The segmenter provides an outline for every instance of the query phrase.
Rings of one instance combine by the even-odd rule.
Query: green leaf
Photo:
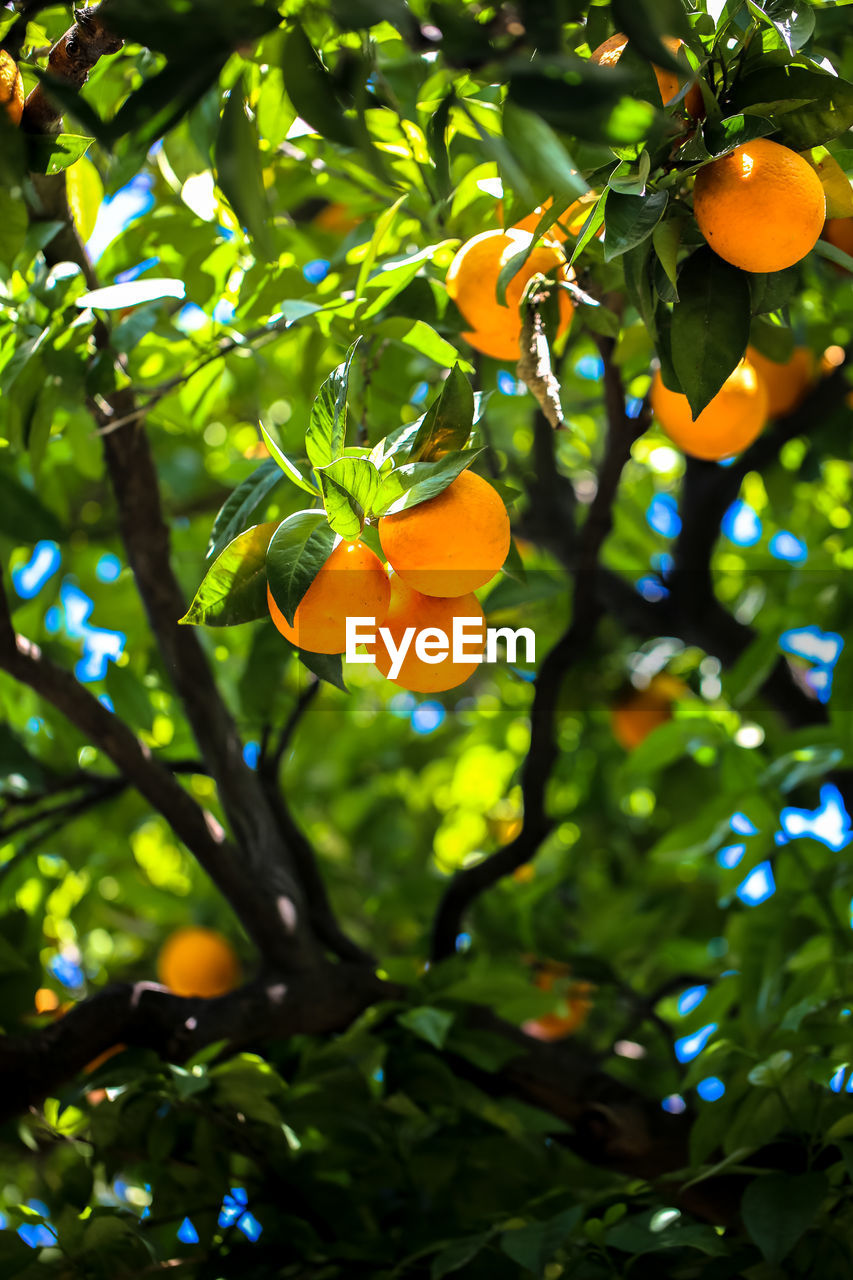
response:
[[[749,10],[757,21],[765,23],[775,31],[779,39],[779,44],[785,47],[789,54],[793,55],[807,43],[814,31],[815,17],[813,10],[809,4],[799,3],[796,8],[784,6],[775,16],[761,8],[752,0],[746,0]]]
[[[800,285],[800,273],[797,267],[791,267],[778,272],[750,274],[751,299],[752,311],[755,315],[772,313],[783,309],[795,295]],[[825,242],[818,240],[818,251],[823,247]]]
[[[771,1266],[778,1266],[814,1221],[828,1192],[827,1178],[821,1173],[809,1173],[801,1175],[770,1174],[752,1181],[747,1188],[743,1198],[741,1209],[744,1225],[749,1235]]]
[[[357,343],[353,343],[344,361],[335,368],[323,384],[313,403],[305,442],[307,455],[315,469],[326,466],[340,457],[344,448],[346,429],[348,380],[350,367]]]
[[[186,624],[216,626],[236,625],[266,617],[268,613],[266,593],[266,566],[265,559],[269,543],[277,526],[274,521],[254,526],[242,533],[226,546],[211,566],[201,584],[189,609],[180,622]]]
[[[291,459],[283,451],[280,446],[263,423],[259,423],[262,437],[274,461],[288,479],[306,492],[315,497],[319,496],[319,490],[310,480],[306,478]]]
[[[777,127],[772,121],[761,115],[752,113],[748,115],[740,114],[717,121],[708,121],[703,130],[703,138],[708,154],[713,158],[720,157],[737,147],[773,133]]]
[[[759,1087],[772,1088],[778,1087],[789,1071],[793,1062],[793,1054],[787,1050],[780,1050],[764,1061],[758,1064],[749,1071],[747,1079],[749,1083]]]
[[[451,1011],[430,1006],[421,1006],[397,1015],[397,1022],[411,1032],[440,1050],[444,1045],[455,1016]]]
[[[407,461],[412,462],[436,461],[449,453],[463,449],[469,439],[474,419],[474,394],[470,383],[457,364],[453,367],[444,384],[440,395],[431,404],[413,441]]]
[[[67,133],[61,133],[54,136],[41,135],[31,136],[29,140],[30,152],[30,164],[33,171],[50,175],[60,173],[85,155],[95,139],[89,136]]]
[[[242,77],[232,86],[223,111],[215,145],[214,160],[218,184],[240,222],[247,230],[258,254],[268,261],[276,255],[269,221],[269,206],[263,180],[256,124],[248,118],[244,101],[244,82]]]
[[[88,308],[107,311],[118,310],[157,300],[168,298],[184,299],[186,287],[182,280],[166,278],[146,278],[105,287],[82,294],[74,301],[77,307],[83,309]]]
[[[333,549],[335,536],[329,525],[325,511],[305,510],[293,514],[280,524],[271,540],[266,554],[269,585],[274,599],[291,626],[297,607]]]
[[[524,1227],[503,1231],[500,1242],[501,1250],[513,1261],[532,1272],[538,1277],[542,1277],[545,1268],[557,1251],[579,1224],[583,1216],[582,1206],[574,1206],[546,1221],[531,1223]]]
[[[0,470],[0,531],[18,542],[33,543],[41,539],[60,540],[64,535],[64,530],[57,516],[47,508],[35,492],[19,483],[6,472]]]
[[[22,199],[17,199],[7,190],[0,189],[0,263],[10,267],[24,244],[28,223],[26,207]]]
[[[538,114],[508,100],[503,109],[503,137],[514,158],[530,180],[534,190],[552,195],[555,204],[561,206],[590,190],[575,163],[550,125]]]
[[[737,109],[768,116],[774,120],[780,133],[780,141],[799,151],[821,144],[846,132],[853,124],[853,84],[839,77],[813,67],[765,65],[738,81],[734,95],[734,104]]]
[[[427,126],[426,136],[430,154],[433,164],[438,195],[441,200],[447,199],[453,190],[451,178],[446,136],[451,110],[457,101],[452,86],[441,102],[438,108],[431,116]]]
[[[333,77],[323,64],[300,24],[295,23],[284,41],[282,61],[285,89],[297,113],[324,137],[345,146],[352,146],[354,142],[354,125],[344,114],[337,95],[337,86]]]
[[[604,249],[605,260],[610,261],[646,240],[663,217],[668,201],[668,193],[664,191],[650,191],[643,197],[625,195],[611,191],[607,201]]]
[[[598,200],[590,211],[578,237],[568,265],[573,265],[578,257],[597,234],[604,222],[607,200],[611,190],[606,186]]]
[[[331,528],[342,537],[351,540],[356,539],[363,529],[366,514],[370,514],[380,488],[380,479],[378,471],[368,459],[344,457],[336,460],[318,471],[325,506]]]
[[[443,1249],[433,1260],[430,1275],[432,1280],[441,1280],[445,1276],[460,1269],[475,1258],[488,1243],[492,1235],[492,1232],[485,1232],[455,1241]]]
[[[683,267],[679,277],[679,300],[672,309],[671,350],[674,368],[695,419],[717,393],[743,356],[749,337],[750,313],[750,287],[746,274],[725,262],[709,249],[703,248],[694,253]]]
[[[458,362],[463,370],[470,372],[474,369],[469,362],[461,358],[456,348],[449,342],[443,338],[426,322],[401,316],[386,318],[374,331],[375,338],[389,338],[409,347],[443,367],[449,367]]]
[[[407,463],[394,469],[382,482],[375,506],[375,514],[391,514],[408,509],[435,496],[446,488],[474,461],[481,451],[466,450],[445,455],[440,461],[432,463],[424,462]]]
[[[346,693],[348,690],[343,678],[342,655],[338,654],[319,654],[303,650],[298,650],[300,660],[306,668],[319,678],[333,685]]]
[[[272,458],[265,461],[235,489],[220,509],[213,524],[206,554],[207,558],[218,555],[236,536],[244,530],[253,512],[264,503],[281,481],[281,471],[276,459]]]
[[[393,225],[397,215],[407,198],[405,194],[400,197],[387,209],[378,218],[366,253],[360,267],[355,289],[357,296],[363,296],[364,290],[382,243]]]
[[[670,218],[659,223],[655,228],[652,235],[652,241],[654,249],[667,277],[677,294],[678,283],[677,274],[677,264],[678,256],[684,224],[683,220],[676,218]]]

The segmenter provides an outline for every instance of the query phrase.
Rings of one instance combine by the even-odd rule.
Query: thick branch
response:
[[[311,962],[317,949],[302,918],[303,896],[293,855],[260,779],[244,762],[240,735],[217,687],[199,639],[192,628],[178,625],[186,604],[171,565],[169,533],[163,515],[157,473],[146,433],[138,421],[133,394],[126,387],[89,405],[103,434],[108,470],[118,505],[120,532],[153,633],[209,771],[216,782],[221,803],[243,857],[242,878],[257,887],[252,892],[284,909],[287,925],[277,940],[266,930],[253,932],[257,942],[262,935],[266,959],[281,964],[286,949],[295,968]],[[96,10],[77,11],[77,22],[51,53],[51,70],[71,84],[81,83],[99,57],[121,46],[107,36]],[[98,283],[73,227],[60,245],[57,238],[44,251],[49,262],[58,254],[79,263],[90,285]],[[27,125],[32,130],[54,127],[42,108],[42,96],[29,95]],[[109,328],[99,320],[93,329],[97,352],[111,355]],[[50,193],[50,206],[69,225],[63,185],[60,202],[55,190]],[[246,903],[239,895],[234,906],[243,917]],[[110,430],[118,420],[128,420],[126,427]]]
[[[364,965],[323,965],[282,981],[257,981],[224,996],[209,1000],[179,997],[152,983],[115,984],[73,1007],[67,1015],[33,1035],[0,1037],[0,1122],[36,1104],[62,1086],[96,1056],[117,1044],[153,1048],[170,1061],[181,1062],[209,1044],[224,1040],[232,1051],[298,1033],[318,1035],[345,1029],[368,1005],[401,996],[400,989],[385,984]]]
[[[485,890],[532,858],[553,827],[546,810],[546,786],[559,755],[554,730],[554,718],[561,685],[568,670],[582,658],[593,638],[603,610],[596,593],[596,573],[600,552],[612,526],[612,510],[621,476],[635,438],[646,429],[645,417],[630,420],[625,410],[625,398],[619,371],[612,359],[614,342],[602,337],[598,342],[605,365],[605,399],[608,423],[608,437],[597,490],[579,537],[573,561],[574,594],[572,624],[545,659],[538,674],[531,714],[531,744],[522,769],[523,826],[518,838],[479,863],[456,874],[440,902],[433,925],[432,956],[436,961],[453,954],[464,914]]]
[[[32,642],[14,634],[0,578],[0,667],[56,707],[62,714],[93,742],[166,820],[230,902],[249,935],[270,962],[286,966],[293,954],[292,940],[300,924],[291,901],[284,892],[272,893],[268,882],[260,882],[247,871],[246,862],[226,840],[224,832],[212,816],[204,812],[164,765],[159,762],[118,717],[109,711],[68,672],[49,661]]]
[[[75,10],[75,23],[50,50],[47,69],[48,75],[78,89],[86,83],[89,73],[102,56],[113,54],[123,46],[123,40],[109,32],[100,15],[100,5]],[[41,83],[32,90],[25,101],[22,128],[28,132],[42,134],[58,132],[62,121],[61,111],[50,101],[48,80],[48,89]]]

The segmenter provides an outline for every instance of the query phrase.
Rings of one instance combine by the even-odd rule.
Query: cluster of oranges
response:
[[[379,628],[385,629],[398,650],[408,633],[434,633],[435,644],[453,635],[454,618],[475,619],[481,624],[482,645],[474,638],[469,647],[482,655],[485,639],[485,618],[474,591],[487,583],[502,566],[510,548],[510,521],[503,501],[493,486],[476,474],[466,469],[441,493],[417,505],[380,518],[377,531],[389,567],[361,540],[337,543],[295,611],[293,624],[288,623],[268,587],[268,609],[277,628],[290,642],[306,651],[327,654],[345,653],[347,618],[374,619],[378,639],[370,652],[378,669],[387,676],[392,668],[392,655]],[[450,653],[439,661],[430,661],[416,652],[411,640],[394,682],[414,692],[436,692],[459,686],[477,669],[478,661],[454,662]]]
[[[843,185],[849,201],[848,183],[833,159],[819,163],[776,142],[762,138],[740,146],[698,170],[693,187],[693,209],[698,228],[717,256],[753,275],[781,271],[804,259],[821,237],[853,255],[853,217],[827,218],[834,179]],[[470,327],[462,334],[475,349],[499,359],[518,359],[521,328],[519,303],[528,282],[535,273],[548,274],[564,284],[573,279],[563,247],[568,236],[578,236],[596,196],[594,192],[569,206],[538,243],[533,236],[548,203],[508,229],[484,231],[463,244],[449,267],[446,289]],[[788,361],[777,363],[751,347],[719,392],[695,420],[686,397],[669,389],[658,372],[651,387],[651,405],[662,428],[684,452],[708,460],[720,460],[742,451],[757,438],[768,420],[790,413],[802,400],[815,377],[815,362],[806,348],[797,348]],[[702,119],[706,109],[697,77],[653,67],[664,107],[677,98],[688,120]],[[599,46],[590,57],[595,64],[610,68],[618,62],[629,41],[619,32]],[[510,260],[526,251],[528,256],[505,288],[505,302],[497,302],[498,281]],[[559,335],[567,331],[574,311],[566,289],[559,294]],[[684,42],[670,37],[664,42],[675,57]]]

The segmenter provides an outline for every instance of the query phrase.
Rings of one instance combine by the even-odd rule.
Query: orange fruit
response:
[[[160,981],[176,995],[184,996],[213,997],[225,994],[238,984],[240,977],[240,966],[235,952],[229,941],[218,932],[204,927],[188,926],[177,930],[168,937],[159,954],[157,966]]]
[[[311,220],[312,226],[325,231],[343,236],[360,224],[360,219],[354,216],[348,206],[342,202],[328,202]]]
[[[19,125],[22,117],[24,102],[24,89],[22,77],[17,65],[11,56],[4,49],[0,53],[0,104],[13,125]]]
[[[475,672],[480,664],[477,660],[453,663],[452,656],[454,619],[474,619],[480,624],[479,639],[470,639],[475,630],[474,626],[467,628],[465,646],[467,651],[482,655],[485,647],[485,620],[481,606],[472,593],[451,598],[444,598],[422,594],[411,587],[395,574],[391,581],[391,600],[384,626],[389,631],[395,646],[400,648],[408,629],[414,628],[414,634],[394,682],[408,691],[423,693],[444,691],[459,686]],[[441,634],[430,638],[439,641],[445,637],[450,650],[441,661],[431,663],[418,656],[415,646],[418,634],[428,630]],[[376,646],[373,654],[375,664],[384,676],[391,678],[392,657],[382,636],[377,632]],[[437,654],[439,648],[431,646],[431,653]]]
[[[575,238],[579,235],[590,212],[599,197],[599,192],[589,191],[570,204],[546,233],[549,240],[565,243],[569,238]],[[533,234],[545,212],[550,208],[553,202],[550,197],[528,215],[512,225],[514,229]],[[605,232],[602,226],[597,233],[600,239]]]
[[[664,673],[654,676],[646,688],[632,691],[611,709],[611,725],[614,736],[623,748],[630,751],[639,746],[652,731],[672,718],[672,704],[686,695],[687,687],[683,682]]]
[[[780,271],[798,262],[810,252],[820,236],[825,220],[825,194],[819,178],[812,166],[796,152],[764,137],[743,145],[700,169],[694,184],[694,211],[698,227],[712,249],[723,259],[748,272],[760,273]]]
[[[601,66],[616,66],[628,42],[628,37],[622,33],[616,33],[601,44],[591,54],[591,61]],[[675,72],[652,64],[663,105],[667,106],[680,90],[681,82]],[[683,107],[691,117],[700,118],[705,114],[704,102],[699,84],[693,84],[685,96]],[[664,37],[663,43],[674,57],[684,42],[678,37]]]
[[[815,374],[815,358],[808,348],[796,347],[788,360],[784,362],[777,362],[764,355],[750,345],[746,352],[746,357],[766,384],[768,396],[768,417],[775,418],[783,416],[794,410],[803,400],[814,380]]]
[[[503,500],[493,486],[474,472],[466,469],[446,488],[434,497],[408,509],[380,517],[378,528],[382,549],[395,573],[408,585],[425,595],[440,597],[462,596],[486,584],[502,566],[510,549],[510,522]]]
[[[694,419],[686,396],[669,390],[664,384],[659,370],[654,373],[650,395],[653,412],[664,431],[683,452],[704,460],[720,460],[741,452],[760,435],[767,418],[768,391],[764,382],[750,362],[744,359],[738,365],[698,418]]]
[[[853,217],[827,219],[823,231],[823,239],[853,258]],[[850,274],[849,269],[838,265],[832,264],[839,273]]]
[[[381,561],[369,547],[357,540],[351,542],[341,541],[335,546],[298,606],[291,626],[277,605],[268,585],[267,596],[269,610],[275,626],[291,643],[310,652],[330,654],[343,653],[346,649],[346,621],[348,617],[371,617],[380,625],[388,608],[390,589],[387,573]]]
[[[581,1028],[586,1021],[593,1002],[589,997],[594,989],[593,984],[585,981],[576,981],[568,984],[562,994],[561,1005],[559,1010],[525,1022],[521,1027],[529,1036],[544,1041],[556,1041],[572,1034]],[[569,966],[558,962],[547,961],[538,966],[534,978],[535,985],[542,991],[549,992],[554,991],[558,981],[566,982],[571,971]]]
[[[509,282],[506,291],[506,305],[498,303],[496,293],[499,274],[509,260],[532,244],[530,232],[511,229],[485,231],[467,241],[456,254],[449,268],[446,279],[447,291],[472,329],[462,335],[476,350],[498,359],[517,360],[522,325],[520,303],[524,288],[534,274],[557,274],[559,279],[566,280],[570,278],[564,255],[558,243],[548,241],[533,248],[525,263]],[[566,332],[570,325],[574,308],[564,289],[559,294],[560,321],[559,334]]]
[[[49,1012],[53,1012],[59,1009],[60,1001],[58,995],[52,990],[48,988],[38,988],[35,994],[34,1006],[36,1013],[41,1014]]]

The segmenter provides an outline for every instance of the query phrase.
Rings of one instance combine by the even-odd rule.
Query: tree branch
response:
[[[168,1061],[181,1062],[209,1044],[225,1041],[230,1052],[297,1033],[317,1035],[344,1030],[365,1008],[384,999],[401,998],[401,989],[381,981],[364,965],[322,964],[282,982],[259,980],[215,999],[178,997],[154,983],[114,984],[76,1005],[64,1016],[33,1035],[0,1037],[0,1122],[20,1113],[60,1088],[96,1056],[119,1043],[155,1049]]]
[[[183,594],[172,569],[169,534],[162,510],[157,472],[146,433],[139,422],[133,394],[126,386],[89,403],[99,429],[105,430],[120,420],[137,423],[104,433],[103,442],[107,467],[118,507],[120,531],[153,634],[204,759],[216,784],[225,815],[243,856],[242,878],[255,886],[254,895],[275,904],[281,930],[278,940],[268,928],[250,930],[270,964],[303,967],[316,959],[317,947],[302,919],[303,897],[296,860],[259,776],[244,763],[240,735],[218,689],[195,629],[178,624],[186,609]],[[51,53],[51,70],[69,83],[80,84],[99,57],[121,46],[109,37],[95,10],[77,11],[77,22]],[[72,233],[60,245],[58,236],[45,249],[49,263],[58,254],[80,264],[91,287],[98,283],[68,216],[63,174],[52,191],[49,205],[53,216],[58,212]],[[43,95],[35,90],[28,100],[26,118],[31,131],[54,127],[59,116],[46,114]],[[96,351],[119,363],[118,353],[112,352],[110,330],[99,320],[93,328]],[[235,905],[245,922],[245,894],[238,893]],[[264,913],[268,926],[272,921],[268,907]],[[226,884],[219,868],[217,884]]]
[[[256,879],[211,814],[206,813],[120,719],[102,705],[72,674],[47,660],[33,643],[14,633],[0,575],[0,667],[49,702],[106,754],[122,775],[129,780],[170,825],[231,904],[253,941],[272,965],[288,966],[293,960],[293,940],[304,928],[287,893],[271,891],[270,881]]]
[[[605,400],[608,423],[607,441],[595,496],[577,542],[577,552],[572,556],[574,585],[573,616],[570,627],[546,657],[537,676],[531,715],[531,744],[522,768],[523,828],[515,840],[482,861],[457,873],[442,897],[433,924],[431,955],[437,961],[453,954],[463,917],[475,899],[499,880],[533,858],[553,826],[546,812],[546,786],[559,755],[554,730],[554,718],[561,686],[567,671],[581,660],[592,640],[603,610],[596,592],[596,572],[601,549],[612,526],[612,509],[623,470],[635,439],[647,428],[645,418],[630,419],[625,412],[625,398],[619,371],[612,359],[614,347],[613,339],[597,338],[605,368]]]

